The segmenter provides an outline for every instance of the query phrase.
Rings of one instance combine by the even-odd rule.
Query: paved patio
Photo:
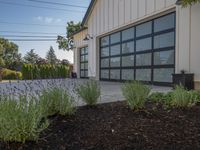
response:
[[[14,92],[21,92],[23,93],[25,91],[30,94],[31,93],[37,92],[42,90],[43,89],[49,88],[54,86],[58,86],[67,89],[74,96],[77,101],[77,105],[84,105],[84,104],[80,98],[79,99],[75,93],[75,89],[78,85],[83,84],[89,80],[75,79],[55,79],[53,80],[44,80],[24,81],[17,81],[0,83],[0,94],[1,94],[5,93],[10,94]],[[101,96],[99,102],[100,103],[104,103],[118,101],[123,101],[124,99],[121,89],[122,83],[116,82],[106,82],[100,81],[101,91]],[[149,85],[151,89],[151,92],[164,92],[164,93],[168,92],[172,90],[172,88],[168,87],[153,86]]]

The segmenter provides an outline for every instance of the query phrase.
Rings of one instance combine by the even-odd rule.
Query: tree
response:
[[[67,30],[67,38],[66,38],[62,36],[58,36],[57,39],[58,47],[59,49],[68,50],[66,51],[72,50],[73,47],[71,43],[72,39],[71,37],[73,33],[74,33],[81,29],[81,24],[80,22],[76,24],[72,21],[71,21],[67,23],[66,32]]]
[[[5,65],[3,66],[10,69],[16,69],[20,66],[16,66],[16,64],[21,64],[19,63],[15,63],[17,62],[21,62],[21,60],[19,56],[21,56],[21,55],[18,51],[18,45],[17,45],[14,43],[9,41],[9,40],[2,38],[0,38],[0,61],[1,65]]]
[[[50,46],[50,48],[48,52],[47,51],[46,59],[48,63],[52,64],[56,64],[57,62],[57,58],[54,50],[52,46]]]
[[[200,3],[200,0],[178,0],[183,7],[184,7],[198,3]]]
[[[25,63],[30,64],[36,64],[39,58],[39,55],[34,52],[34,49],[32,49],[28,52],[27,53],[24,57],[24,59]]]

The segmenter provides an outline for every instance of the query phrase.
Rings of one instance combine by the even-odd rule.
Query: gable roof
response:
[[[91,0],[90,4],[83,19],[82,22],[82,24],[80,24],[84,27],[93,9],[97,0]]]

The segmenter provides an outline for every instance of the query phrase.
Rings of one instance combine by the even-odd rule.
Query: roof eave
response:
[[[91,0],[90,4],[83,19],[81,24],[83,28],[84,27],[85,27],[87,23],[89,17],[92,11],[97,0]]]

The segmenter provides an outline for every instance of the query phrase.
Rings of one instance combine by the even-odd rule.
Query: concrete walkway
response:
[[[75,90],[78,85],[83,84],[89,80],[75,79],[57,79],[55,80],[43,80],[25,81],[21,81],[15,82],[17,81],[12,82],[0,83],[0,92],[1,96],[3,93],[11,94],[15,92],[16,93],[22,93],[26,92],[30,94],[41,91],[43,89],[54,87],[54,86],[61,87],[68,90],[77,101],[77,105],[84,105],[84,104],[80,98],[76,95]],[[100,81],[101,91],[101,96],[99,102],[99,103],[103,103],[119,101],[123,101],[124,99],[121,89],[122,85],[122,83],[116,82],[106,82]],[[151,92],[164,92],[164,93],[168,92],[172,90],[172,88],[168,87],[151,86],[150,84]]]

